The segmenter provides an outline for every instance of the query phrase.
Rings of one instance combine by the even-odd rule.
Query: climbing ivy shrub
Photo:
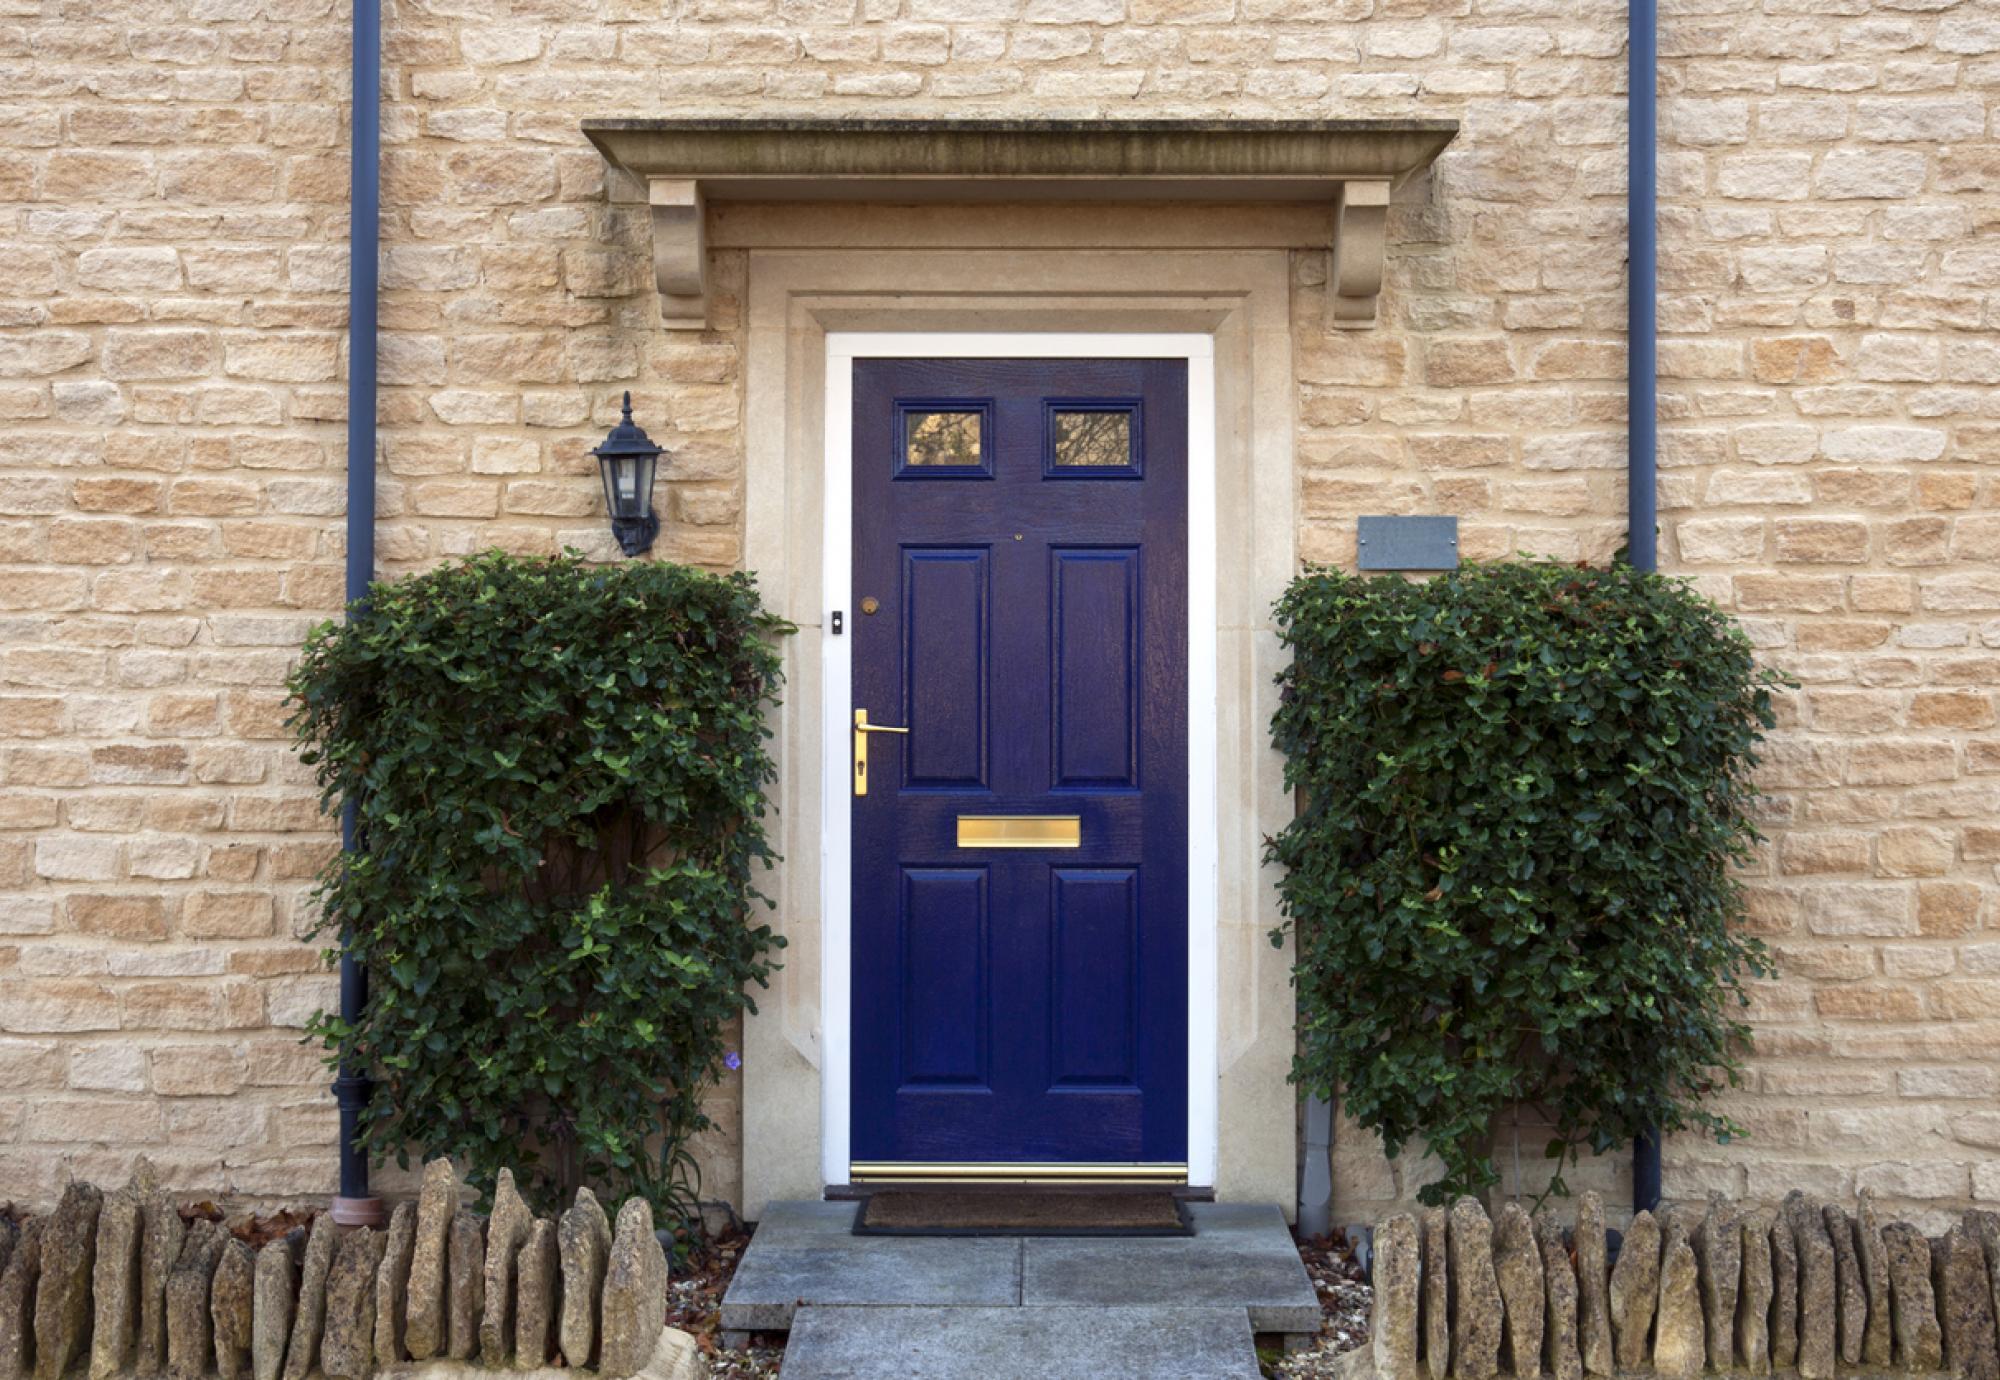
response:
[[[365,1012],[351,1025],[329,1011],[311,1026],[331,1055],[375,1079],[361,1140],[377,1156],[452,1155],[476,1184],[511,1164],[543,1202],[565,1201],[578,1183],[645,1194],[674,1220],[690,1212],[698,1187],[689,1140],[708,1125],[700,1100],[726,1059],[724,1030],[768,976],[780,938],[757,919],[756,872],[770,861],[764,789],[774,776],[765,718],[781,677],[772,639],[789,627],[764,611],[748,576],[716,576],[661,561],[591,567],[578,558],[517,559],[495,552],[373,588],[368,601],[311,633],[291,683],[296,737],[328,804],[349,806],[363,847],[330,863],[320,886],[325,928],[364,966],[371,984]]]
[[[1737,927],[1744,904],[1733,872],[1757,838],[1752,772],[1779,678],[1757,667],[1743,631],[1683,582],[1633,570],[1526,562],[1467,566],[1424,582],[1313,569],[1296,579],[1276,607],[1282,640],[1291,653],[1272,730],[1300,809],[1268,851],[1282,867],[1283,928],[1296,932],[1300,1022],[1294,1080],[1380,1134],[1391,1157],[1419,1138],[1445,1170],[1420,1196],[1431,1203],[1496,1184],[1491,1131],[1502,1108],[1532,1103],[1546,1116],[1554,1191],[1583,1147],[1602,1153],[1647,1130],[1701,1129],[1725,1140],[1742,1130],[1702,1104],[1717,1089],[1739,1083],[1745,978],[1770,972],[1764,947]]]

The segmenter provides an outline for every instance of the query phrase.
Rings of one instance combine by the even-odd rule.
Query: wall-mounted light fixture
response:
[[[658,534],[659,524],[651,503],[657,464],[662,451],[632,419],[631,394],[624,393],[622,419],[591,453],[598,459],[613,531],[624,553],[633,557],[651,548]]]

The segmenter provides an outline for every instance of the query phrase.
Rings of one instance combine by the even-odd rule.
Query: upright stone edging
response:
[[[375,1371],[374,1342],[376,1327],[375,1284],[385,1237],[366,1225],[348,1234],[340,1243],[327,1278],[325,1319],[321,1345],[321,1367],[328,1380],[370,1380]]]
[[[409,1202],[396,1204],[391,1215],[375,1285],[376,1315],[374,1346],[375,1361],[378,1368],[398,1364],[405,1358],[405,1311],[413,1262],[416,1230],[416,1206]]]
[[[298,1260],[304,1248],[305,1230],[296,1228],[269,1242],[258,1252],[253,1289],[252,1369],[254,1380],[280,1380],[296,1309],[299,1284]]]
[[[80,1181],[68,1186],[54,1211],[16,1223],[0,1211],[0,1380],[368,1380],[391,1374],[411,1380],[552,1380],[609,1365],[616,1380],[701,1380],[707,1368],[691,1335],[665,1325],[668,1266],[644,1198],[622,1204],[617,1237],[588,1189],[558,1219],[534,1218],[505,1170],[498,1178],[494,1225],[461,1205],[458,1175],[446,1159],[426,1165],[423,1198],[398,1205],[386,1230],[340,1230],[327,1212],[253,1249],[248,1218],[185,1220],[143,1159],[127,1188],[108,1194]],[[412,1360],[411,1317],[430,1316],[436,1352]]]
[[[1441,1206],[1425,1209],[1421,1219],[1421,1346],[1429,1380],[1448,1380],[1450,1374],[1451,1342],[1447,1213]]]
[[[243,1380],[251,1364],[255,1278],[255,1254],[245,1241],[226,1235],[210,1284],[210,1307],[216,1368],[221,1380]]]
[[[1693,1238],[1701,1293],[1700,1306],[1706,1321],[1706,1359],[1709,1370],[1733,1369],[1738,1296],[1743,1278],[1742,1229],[1736,1213],[1729,1208],[1719,1193],[1710,1197],[1704,1217]]]
[[[43,1235],[40,1277],[35,1297],[35,1380],[62,1380],[72,1361],[86,1346],[92,1312],[91,1290],[97,1231],[102,1202],[102,1192],[90,1185],[74,1181],[66,1187]]]
[[[1703,1370],[1706,1351],[1706,1332],[1695,1254],[1684,1223],[1678,1218],[1671,1222],[1662,1247],[1654,1328],[1653,1368],[1665,1380],[1691,1380]]]
[[[1774,1295],[1774,1278],[1771,1236],[1773,1216],[1767,1209],[1754,1209],[1743,1214],[1739,1221],[1739,1259],[1741,1271],[1734,1328],[1736,1361],[1752,1376],[1768,1376],[1772,1371],[1770,1318]]]
[[[601,1304],[599,1372],[610,1380],[620,1380],[638,1373],[651,1359],[664,1323],[668,1266],[655,1233],[650,1205],[644,1198],[632,1197],[620,1209],[605,1275]]]
[[[314,1219],[304,1247],[300,1282],[281,1380],[302,1380],[319,1367],[319,1350],[325,1314],[327,1276],[333,1261],[336,1244],[336,1229],[329,1214],[320,1214]]]
[[[34,1301],[41,1270],[42,1244],[46,1219],[33,1217],[20,1228],[4,1271],[0,1271],[0,1380],[23,1380],[32,1373],[34,1350]]]
[[[173,1380],[203,1380],[210,1370],[213,1351],[213,1329],[210,1294],[211,1281],[220,1258],[226,1234],[218,1223],[199,1219],[188,1227],[179,1257],[168,1277],[166,1289],[167,1372]]]
[[[1503,1205],[1493,1230],[1494,1267],[1502,1305],[1502,1352],[1511,1373],[1517,1377],[1537,1374],[1541,1363],[1545,1317],[1546,1275],[1534,1237],[1533,1226],[1525,1210],[1515,1201]]]
[[[1608,1254],[1601,1199],[1594,1190],[1582,1193],[1576,1213],[1575,1251],[1578,1276],[1579,1347],[1585,1374],[1602,1377],[1612,1376],[1616,1365],[1610,1318],[1608,1287]]]
[[[1860,1192],[1854,1220],[1855,1247],[1865,1299],[1866,1319],[1861,1351],[1861,1363],[1871,1368],[1885,1371],[1892,1361],[1889,1278],[1886,1261],[1886,1249],[1868,1189]]]
[[[1535,1214],[1535,1232],[1545,1278],[1545,1309],[1543,1369],[1556,1380],[1582,1380],[1583,1368],[1579,1344],[1578,1315],[1579,1296],[1577,1274],[1560,1226],[1553,1214],[1545,1210]]]
[[[1892,1222],[1883,1228],[1890,1284],[1894,1361],[1905,1370],[1937,1370],[1943,1366],[1942,1333],[1931,1276],[1931,1249],[1925,1237],[1908,1223]]]
[[[1796,1189],[1786,1197],[1781,1210],[1792,1231],[1798,1258],[1799,1277],[1798,1300],[1799,1311],[1797,1369],[1802,1380],[1832,1380],[1838,1351],[1834,1247],[1820,1206]]]
[[[448,1344],[448,1325],[445,1302],[448,1274],[449,1239],[452,1223],[459,1208],[459,1185],[451,1160],[442,1157],[425,1164],[417,1204],[407,1296],[404,1343],[411,1359],[420,1361],[444,1354]]]
[[[1881,1223],[1865,1194],[1852,1211],[1795,1192],[1777,1207],[1733,1205],[1716,1194],[1707,1203],[1634,1216],[1615,1261],[1606,1267],[1601,1206],[1592,1194],[1579,1201],[1572,1234],[1544,1209],[1532,1217],[1510,1202],[1491,1220],[1475,1199],[1386,1219],[1375,1233],[1376,1328],[1369,1347],[1341,1358],[1343,1380],[1492,1380],[1496,1375],[1582,1380],[1585,1375],[1690,1380],[1705,1374],[1794,1375],[1800,1380],[1881,1377],[1890,1371],[1955,1380],[2000,1380],[2000,1213],[1971,1210],[1941,1236],[1929,1240],[1906,1222]]]
[[[127,1189],[105,1195],[99,1214],[91,1287],[93,1314],[89,1368],[89,1380],[109,1380],[132,1365],[139,1327],[143,1200],[151,1167],[142,1161]]]
[[[484,1311],[485,1253],[486,1219],[462,1207],[453,1217],[450,1226],[445,1311],[445,1355],[452,1360],[468,1360],[478,1352],[479,1330]]]
[[[559,1325],[559,1345],[566,1366],[581,1369],[595,1362],[599,1332],[598,1315],[606,1266],[611,1246],[610,1221],[593,1193],[586,1187],[578,1189],[573,1205],[561,1216],[557,1227],[560,1268],[564,1284]],[[571,1283],[577,1280],[584,1281],[580,1290]]]
[[[156,1183],[144,1195],[142,1206],[142,1237],[139,1272],[139,1323],[135,1348],[138,1372],[144,1376],[156,1375],[167,1365],[167,1285],[182,1250],[187,1230],[176,1206]]]
[[[517,1370],[535,1370],[547,1365],[556,1347],[562,1284],[555,1221],[540,1217],[533,1222],[515,1263],[516,1299],[513,1314],[514,1327],[513,1346],[514,1365]]]
[[[1374,1309],[1371,1341],[1376,1369],[1382,1375],[1415,1376],[1419,1348],[1418,1337],[1421,1242],[1416,1222],[1407,1213],[1388,1218],[1376,1228],[1373,1237],[1372,1270]]]
[[[1616,1361],[1620,1369],[1636,1369],[1646,1362],[1651,1325],[1658,1306],[1661,1236],[1659,1228],[1651,1212],[1640,1211],[1627,1228],[1618,1258],[1611,1270],[1609,1288],[1611,1324],[1614,1332]]]
[[[1775,1372],[1796,1368],[1799,1351],[1799,1255],[1795,1236],[1782,1211],[1772,1213],[1766,1235],[1771,1257],[1773,1288],[1769,1342],[1771,1367]]]
[[[502,1168],[494,1189],[494,1208],[487,1225],[483,1283],[484,1305],[478,1329],[481,1361],[490,1369],[507,1363],[513,1349],[514,1313],[517,1257],[531,1230],[534,1216],[516,1188],[511,1170]]]
[[[1994,1292],[1983,1247],[1967,1224],[1962,1221],[1931,1242],[1933,1283],[1942,1331],[1945,1368],[1960,1380],[2000,1380],[2000,1335],[1996,1335]]]

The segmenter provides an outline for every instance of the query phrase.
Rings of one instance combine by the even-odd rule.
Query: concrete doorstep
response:
[[[809,1306],[797,1310],[783,1362],[783,1380],[1073,1380],[1255,1380],[1259,1373],[1246,1311],[1240,1308],[1023,1306],[1019,1307]]]
[[[853,1203],[789,1202],[770,1206],[720,1306],[725,1338],[740,1342],[751,1331],[790,1331],[784,1367],[786,1380],[850,1377],[860,1380],[1057,1380],[1071,1376],[1232,1380],[1258,1375],[1252,1335],[1271,1332],[1310,1338],[1320,1327],[1319,1301],[1276,1205],[1192,1204],[1193,1236],[1174,1238],[905,1238],[852,1236]]]

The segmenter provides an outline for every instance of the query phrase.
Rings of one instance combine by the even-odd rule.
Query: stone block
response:
[[[1886,1267],[1889,1278],[1894,1362],[1910,1371],[1934,1371],[1943,1364],[1943,1343],[1931,1268],[1931,1248],[1925,1237],[1907,1222],[1891,1222],[1882,1227]]]
[[[1418,1226],[1408,1214],[1397,1214],[1378,1224],[1373,1234],[1371,1344],[1376,1375],[1383,1380],[1417,1380],[1420,1255]]]
[[[645,1199],[634,1196],[621,1207],[606,1268],[601,1317],[600,1372],[609,1380],[620,1380],[636,1374],[650,1358],[665,1318],[667,1263],[654,1232],[651,1208]]]
[[[1653,1351],[1653,1369],[1664,1380],[1691,1380],[1703,1370],[1706,1346],[1706,1329],[1702,1311],[1698,1265],[1682,1219],[1675,1218],[1667,1231],[1662,1249]]]
[[[1421,1343],[1425,1370],[1430,1380],[1446,1380],[1450,1374],[1451,1344],[1447,1212],[1442,1206],[1424,1209],[1420,1219],[1421,1241]]]
[[[1991,1380],[2000,1375],[2000,1334],[1996,1334],[1994,1294],[1982,1245],[1963,1221],[1931,1241],[1931,1272],[1942,1336],[1944,1367],[1958,1380]]]
[[[61,1380],[73,1360],[88,1347],[92,1315],[90,1294],[102,1193],[91,1185],[73,1181],[65,1188],[54,1212],[48,1217],[41,1241],[40,1275],[35,1302],[35,1374],[38,1380]]]
[[[562,1356],[571,1369],[592,1365],[597,1351],[599,1302],[612,1239],[609,1220],[589,1187],[579,1187],[573,1206],[561,1216],[558,1225],[558,1245],[562,1281],[559,1337]]]
[[[1739,1223],[1741,1279],[1734,1322],[1735,1358],[1753,1377],[1771,1373],[1771,1316],[1774,1294],[1774,1279],[1771,1234],[1774,1214],[1761,1209],[1746,1213]]]
[[[532,1224],[518,1256],[515,1273],[516,1293],[512,1350],[516,1370],[537,1370],[549,1364],[555,1348],[562,1290],[556,1223],[546,1219],[537,1219]]]
[[[1455,1380],[1490,1380],[1498,1373],[1503,1324],[1503,1303],[1494,1264],[1492,1226],[1483,1207],[1474,1198],[1462,1197],[1451,1205],[1448,1218],[1449,1274],[1452,1284],[1452,1374]]]
[[[254,1325],[256,1254],[245,1242],[230,1235],[222,1244],[210,1288],[210,1311],[216,1368],[222,1380],[239,1380],[250,1370]]]
[[[1662,1244],[1660,1228],[1650,1211],[1637,1213],[1624,1236],[1623,1244],[1609,1281],[1609,1317],[1614,1334],[1618,1368],[1627,1370],[1639,1367],[1649,1359],[1649,1337],[1658,1302]]]
[[[534,1217],[517,1190],[511,1170],[503,1166],[498,1174],[494,1192],[494,1207],[488,1221],[485,1244],[483,1293],[484,1303],[479,1328],[481,1360],[488,1368],[503,1365],[512,1351],[516,1258],[532,1227]]]
[[[1544,1210],[1537,1213],[1533,1224],[1545,1280],[1544,1345],[1542,1369],[1555,1380],[1582,1380],[1583,1368],[1578,1339],[1578,1295],[1577,1274],[1561,1229],[1553,1215]]]
[[[298,1301],[299,1261],[305,1246],[306,1232],[299,1227],[265,1244],[257,1253],[253,1283],[253,1322],[251,1350],[253,1380],[280,1380]]]
[[[375,1282],[384,1241],[382,1234],[364,1225],[347,1235],[340,1243],[327,1276],[324,1327],[321,1345],[321,1367],[329,1380],[370,1380],[376,1370],[373,1349],[375,1329]]]
[[[404,1337],[406,1300],[414,1252],[417,1206],[408,1201],[396,1204],[392,1212],[383,1244],[381,1260],[375,1283],[375,1330],[373,1343],[374,1361],[379,1369],[401,1364],[407,1356]]]
[[[327,1281],[338,1242],[338,1233],[330,1214],[322,1213],[314,1217],[303,1251],[297,1304],[285,1354],[283,1380],[303,1380],[320,1367],[320,1342],[325,1319]]]
[[[1613,1376],[1616,1368],[1608,1287],[1607,1245],[1601,1197],[1595,1190],[1586,1190],[1579,1198],[1574,1236],[1578,1289],[1579,1346],[1585,1373],[1594,1376]]]
[[[93,1311],[89,1373],[92,1380],[108,1380],[133,1366],[139,1322],[140,1266],[143,1231],[143,1197],[136,1178],[133,1186],[104,1196],[98,1219],[91,1287]]]
[[[22,1224],[4,1270],[0,1270],[0,1380],[24,1380],[33,1374],[35,1351],[34,1321],[35,1297],[41,1274],[42,1240],[47,1218],[30,1218]]]
[[[1529,1216],[1516,1201],[1503,1204],[1494,1226],[1493,1245],[1494,1269],[1503,1306],[1502,1353],[1513,1375],[1530,1378],[1540,1373],[1545,1321],[1546,1278]]]
[[[450,1224],[447,1281],[444,1310],[446,1355],[455,1360],[467,1360],[476,1354],[479,1346],[479,1328],[484,1310],[485,1219],[462,1208],[455,1213]]]
[[[405,1340],[410,1359],[422,1361],[445,1352],[447,1340],[447,1316],[445,1308],[449,1238],[452,1221],[459,1208],[459,1190],[456,1172],[448,1159],[440,1158],[425,1164],[417,1207],[408,1286]]]
[[[189,1225],[180,1254],[166,1282],[167,1374],[174,1380],[204,1380],[210,1371],[213,1352],[213,1325],[210,1307],[211,1281],[228,1235],[218,1223],[199,1219]]]
[[[157,1375],[168,1362],[167,1331],[167,1284],[183,1248],[187,1229],[175,1205],[165,1193],[155,1188],[145,1192],[142,1205],[142,1238],[139,1263],[138,1330],[135,1352],[140,1375]]]

